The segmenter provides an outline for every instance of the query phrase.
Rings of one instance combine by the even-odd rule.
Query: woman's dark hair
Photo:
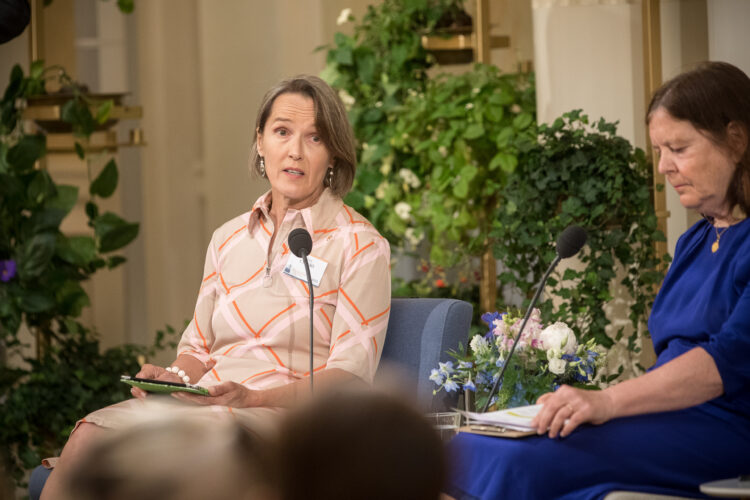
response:
[[[318,77],[307,75],[300,75],[280,82],[265,94],[257,114],[255,130],[262,134],[276,98],[283,94],[290,93],[297,94],[311,98],[315,108],[315,126],[320,137],[332,156],[333,174],[333,183],[329,186],[333,193],[343,198],[351,189],[356,171],[356,154],[354,134],[344,105],[338,95],[328,84]],[[259,166],[260,158],[257,147],[257,134],[250,152],[250,168],[257,174],[263,176]]]
[[[744,136],[744,151],[738,151],[741,155],[726,195],[731,209],[739,206],[746,215],[750,215],[750,149],[748,142],[750,135],[750,78],[741,70],[727,62],[704,62],[692,70],[679,75],[665,83],[654,93],[648,109],[647,124],[657,109],[663,108],[675,119],[688,121],[717,145],[728,150],[736,150],[738,146],[728,132],[728,127],[731,122],[740,127]]]

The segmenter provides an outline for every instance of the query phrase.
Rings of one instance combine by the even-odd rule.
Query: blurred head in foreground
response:
[[[288,416],[281,429],[278,449],[279,465],[276,470],[282,500],[391,499],[435,500],[439,497],[445,475],[444,455],[440,439],[424,416],[402,400],[392,396],[371,392],[358,393],[340,393],[320,398]]]
[[[212,500],[275,499],[268,486],[269,474],[268,448],[264,442],[238,425],[230,424],[211,424],[183,421],[170,421],[132,428],[119,433],[91,448],[81,460],[71,475],[68,487],[68,498],[78,500]]]

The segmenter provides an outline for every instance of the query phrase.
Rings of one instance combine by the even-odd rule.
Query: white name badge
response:
[[[307,282],[307,277],[304,264],[303,259],[292,254],[291,254],[283,270],[283,273],[300,280]],[[312,256],[308,256],[307,258],[310,269],[312,282],[315,287],[319,287],[321,279],[327,266],[327,262]]]

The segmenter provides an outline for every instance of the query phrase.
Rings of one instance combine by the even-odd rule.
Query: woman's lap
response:
[[[618,419],[601,426],[583,426],[565,439],[550,439],[544,436],[536,436],[519,439],[496,438],[462,433],[450,443],[448,449],[453,461],[453,475],[448,492],[457,498],[584,498],[597,498],[595,493],[601,484],[644,486],[649,490],[697,492],[697,486],[705,481],[738,475],[750,471],[750,430],[745,419],[742,429],[701,410],[693,409]]]

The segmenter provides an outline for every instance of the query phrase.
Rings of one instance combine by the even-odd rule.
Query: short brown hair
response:
[[[281,94],[292,93],[312,98],[315,109],[315,123],[317,131],[333,158],[332,164],[334,172],[332,185],[330,187],[333,193],[343,198],[351,190],[356,170],[356,152],[354,134],[343,103],[336,92],[328,84],[318,77],[307,75],[300,75],[280,82],[265,94],[257,114],[255,130],[262,134],[274,102]],[[260,157],[258,151],[256,133],[250,155],[250,169],[257,174],[262,175],[259,165]]]
[[[750,78],[741,70],[727,62],[704,62],[692,70],[679,75],[665,83],[654,93],[648,109],[647,118],[647,125],[657,108],[663,108],[675,119],[689,121],[696,129],[705,133],[707,137],[720,147],[731,149],[730,138],[727,132],[730,122],[739,125],[745,134],[745,148],[737,165],[726,195],[730,210],[739,206],[746,215],[750,215],[750,148],[747,141],[750,137]]]
[[[397,498],[416,500],[436,500],[440,495],[447,472],[446,458],[440,438],[425,417],[407,402],[394,396],[372,392],[347,390],[319,397],[308,405],[289,414],[284,421],[278,436],[276,479],[281,500],[342,500],[356,498],[363,500]],[[335,480],[320,471],[336,471]]]

